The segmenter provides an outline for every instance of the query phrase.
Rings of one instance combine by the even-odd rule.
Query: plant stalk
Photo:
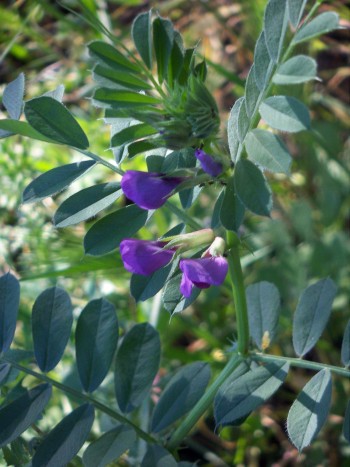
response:
[[[241,356],[236,353],[234,353],[222,371],[202,397],[197,403],[178,427],[166,445],[169,450],[175,450],[185,437],[195,425],[200,418],[212,403],[219,388],[224,382],[238,366],[242,361]]]

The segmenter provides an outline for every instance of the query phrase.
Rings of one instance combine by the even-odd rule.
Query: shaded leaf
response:
[[[115,308],[113,304],[103,298],[90,301],[82,311],[78,319],[75,336],[76,348],[76,359],[78,371],[81,383],[85,391],[92,392],[101,384],[108,372],[117,346],[118,338],[118,322]]]
[[[174,38],[172,50],[168,66],[168,71],[167,80],[170,86],[174,86],[174,81],[178,78],[181,72],[184,63],[185,55],[185,51],[181,34],[174,30]]]
[[[31,126],[26,122],[17,120],[5,119],[0,120],[0,138],[6,137],[14,135],[18,135],[27,137],[41,141],[55,143],[53,140],[43,135],[37,131]],[[5,132],[6,134],[1,133],[1,132]]]
[[[284,63],[280,65],[273,77],[273,82],[280,85],[297,84],[306,82],[311,80],[316,79],[317,65],[315,60],[310,57],[303,55],[298,55],[293,57]]]
[[[129,413],[140,405],[149,392],[155,377],[158,371],[160,360],[160,341],[158,332],[148,323],[142,323],[134,326],[124,337],[116,357],[115,378],[115,391],[119,407],[125,413]]]
[[[266,122],[269,125],[273,128],[283,131],[290,132],[297,132],[309,129],[310,127],[310,119],[309,112],[306,106],[297,99],[287,96],[272,96],[263,101],[259,109],[261,116]]]
[[[41,175],[31,182],[25,189],[22,196],[22,202],[24,203],[36,202],[53,195],[56,193],[61,191],[83,175],[95,165],[96,161],[85,160],[80,162],[64,165],[50,170]]]
[[[305,6],[306,6],[307,0],[289,0],[287,1],[288,5],[289,17],[290,21],[293,26],[293,27],[297,27],[299,24],[301,20]]]
[[[184,298],[180,291],[180,287],[181,279],[182,275],[180,274],[172,278],[167,282],[162,295],[162,299],[165,309],[172,315],[182,311],[192,304],[196,299],[200,293],[200,289],[194,286],[190,298]]]
[[[144,301],[152,297],[158,293],[164,285],[169,273],[172,268],[172,264],[170,264],[160,269],[159,269],[149,276],[146,276],[137,274],[133,274],[131,278],[130,285],[130,293],[137,303],[139,301]]]
[[[158,17],[153,22],[153,40],[157,64],[158,78],[161,84],[167,75],[167,70],[173,46],[174,38],[174,31],[172,21]]]
[[[339,17],[337,13],[333,12],[324,12],[319,15],[309,22],[303,25],[297,32],[293,39],[292,43],[297,44],[308,40],[318,36],[329,32],[339,28]]]
[[[176,461],[172,455],[166,450],[162,446],[156,445],[148,445],[146,453],[141,463],[141,467],[177,467],[178,465]]]
[[[118,182],[110,182],[89,187],[78,192],[71,196],[62,203],[57,210],[53,218],[53,222],[56,227],[64,227],[77,224],[94,216],[115,202],[123,193]]]
[[[149,12],[142,13],[137,16],[133,22],[131,32],[133,40],[137,50],[141,57],[143,61],[149,69],[152,69],[152,24],[151,20],[152,16],[152,11],[147,11]]]
[[[332,387],[331,372],[327,369],[323,369],[312,378],[305,386],[291,407],[287,419],[287,428],[289,436],[292,442],[296,447],[300,451],[310,444],[317,435],[325,422],[330,408]]]
[[[112,251],[118,247],[120,243],[124,238],[131,237],[146,223],[148,216],[148,211],[142,209],[135,205],[131,205],[113,212],[99,220],[90,228],[84,238],[84,245],[85,253],[91,255],[96,256],[103,255]]]
[[[350,366],[350,320],[349,320],[345,329],[342,343],[341,352],[341,360],[345,367],[346,366]]]
[[[289,174],[290,172],[291,157],[286,146],[284,144],[282,140],[276,135],[268,131],[260,129],[254,129],[248,133],[245,141],[245,145],[249,159],[262,168],[272,172]]]
[[[22,112],[24,92],[25,80],[24,74],[20,73],[17,77],[6,86],[3,93],[2,102],[4,106],[8,112],[11,119],[19,120]]]
[[[185,366],[178,371],[171,379],[165,388],[160,398],[155,407],[152,418],[151,429],[154,432],[159,432],[166,428],[188,412],[198,401],[204,393],[210,378],[210,366],[206,363],[200,362],[196,362]]]
[[[86,440],[88,436],[94,420],[94,410],[92,405],[85,404],[80,406],[63,419],[46,437],[39,446],[36,451],[32,460],[32,467],[51,467],[64,466],[75,456]]]
[[[274,394],[283,383],[287,375],[289,368],[289,364],[284,362],[278,363],[270,363],[264,366],[259,366],[229,382],[231,384],[225,384],[218,392],[215,398],[214,407],[215,420],[217,426],[223,426],[235,424],[239,420],[246,416],[258,407]]]
[[[40,369],[45,373],[50,371],[55,367],[62,357],[70,336],[71,329],[73,321],[72,306],[69,295],[62,289],[58,287],[52,287],[41,293],[37,298],[33,306],[32,315],[32,329],[35,358]]]
[[[224,194],[221,206],[220,213],[220,219],[221,223],[226,229],[231,230],[237,232],[243,221],[244,216],[245,212],[245,208],[238,197],[235,192],[234,181],[234,176],[230,177],[224,190]]]
[[[4,407],[0,409],[0,448],[8,444],[18,437],[38,419],[48,402],[51,396],[51,386],[48,384],[41,384],[28,391],[8,404]]]
[[[278,289],[274,284],[264,281],[248,286],[246,290],[248,312],[250,333],[257,346],[262,350],[266,349],[275,336],[278,322],[280,306],[280,297]]]
[[[26,118],[29,123],[33,128],[54,141],[82,149],[88,148],[89,142],[84,132],[78,123],[64,105],[59,102],[55,99],[47,96],[43,96],[26,102],[24,110]]]
[[[94,58],[100,63],[108,66],[115,70],[120,71],[129,71],[139,73],[140,69],[138,65],[132,62],[127,58],[112,45],[102,41],[94,41],[88,44],[88,48],[90,55]]]
[[[263,174],[253,163],[246,159],[240,159],[235,166],[234,177],[234,181],[236,193],[245,207],[254,213],[260,215],[269,216],[272,206],[272,196],[270,188],[267,183]]]
[[[288,17],[287,0],[269,0],[265,10],[264,21],[264,30],[266,43],[269,54],[272,60],[278,62],[280,58],[283,47],[283,44],[288,23]]]
[[[0,353],[5,352],[9,349],[13,340],[16,328],[16,324],[19,305],[20,293],[20,286],[19,282],[15,276],[9,273],[7,273],[0,277]]]
[[[350,443],[350,401],[349,399],[344,417],[343,428],[343,434],[346,440]]]
[[[114,134],[111,140],[111,147],[119,146],[123,144],[131,142],[144,137],[152,135],[158,132],[155,128],[150,125],[143,123],[133,125],[129,126]]]
[[[337,290],[335,284],[330,278],[326,278],[306,288],[301,295],[294,315],[293,326],[293,346],[298,356],[302,357],[314,347],[321,335],[328,321],[331,311],[332,304]]]
[[[7,379],[8,376],[11,370],[11,365],[7,363],[1,363],[0,366],[0,386],[5,383],[6,383]]]
[[[133,429],[127,426],[121,425],[105,433],[95,441],[88,446],[83,455],[83,462],[85,467],[103,467],[119,458],[126,450],[130,449],[136,440],[136,435]]]

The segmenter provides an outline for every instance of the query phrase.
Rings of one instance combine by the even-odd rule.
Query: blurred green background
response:
[[[243,231],[246,248],[242,252],[246,285],[262,280],[274,282],[283,297],[278,339],[268,351],[281,355],[293,356],[291,336],[293,313],[301,290],[314,280],[329,276],[337,283],[338,291],[330,323],[316,347],[308,354],[309,359],[339,366],[342,335],[349,316],[350,260],[349,218],[350,196],[350,109],[349,29],[342,29],[303,46],[300,50],[310,53],[318,61],[320,81],[286,91],[302,98],[311,108],[314,131],[284,138],[293,156],[292,177],[273,176],[270,181],[274,191],[274,208],[271,219],[247,215]],[[77,316],[88,300],[104,295],[116,305],[122,330],[128,329],[136,322],[151,321],[159,330],[163,346],[162,375],[167,375],[180,366],[191,361],[206,360],[219,371],[235,337],[235,324],[228,283],[222,289],[210,288],[187,310],[169,320],[169,314],[162,308],[158,297],[136,305],[129,294],[129,274],[124,271],[118,252],[100,258],[84,257],[81,239],[93,220],[73,228],[56,230],[50,221],[59,204],[72,193],[93,184],[112,180],[114,176],[102,166],[64,192],[35,205],[21,206],[21,192],[32,179],[51,168],[81,159],[80,155],[61,146],[50,145],[14,136],[0,141],[0,272],[4,273],[10,268],[21,280],[22,299],[16,341],[18,348],[31,349],[30,314],[35,297],[48,286],[57,284],[71,293]],[[114,157],[109,149],[109,130],[102,120],[102,113],[90,104],[93,85],[86,43],[104,37],[86,20],[87,13],[97,18],[126,44],[130,44],[130,27],[135,15],[152,7],[162,15],[170,17],[185,38],[187,47],[197,45],[209,64],[208,84],[221,108],[223,138],[228,114],[235,100],[243,94],[245,79],[252,61],[255,41],[261,29],[265,0],[207,0],[147,2],[135,0],[116,1],[94,0],[56,2],[52,1],[21,0],[0,2],[0,96],[5,85],[23,71],[26,76],[26,100],[65,84],[64,102],[77,118],[92,142],[92,151],[106,158]],[[285,428],[286,415],[291,404],[311,374],[304,370],[294,370],[283,389],[259,411],[253,414],[240,428],[226,428],[217,434],[210,412],[199,424],[181,455],[188,460],[201,459],[200,465],[274,466],[346,466],[350,458],[350,449],[341,435],[344,400],[350,398],[349,384],[335,376],[332,409],[328,423],[312,446],[299,455],[288,439]],[[213,204],[219,193],[214,186],[191,209],[189,214],[209,224]],[[142,229],[141,234],[145,239],[162,235],[173,220],[167,210],[160,209],[154,217],[151,232]],[[74,354],[72,342],[62,363],[55,369],[56,377],[76,384],[75,376],[71,371]],[[343,26],[350,27],[348,1],[324,1],[319,11],[338,11]],[[55,408],[50,413],[53,426],[70,401],[56,393]],[[98,397],[112,403],[112,377],[106,379]],[[20,381],[18,375],[12,383],[14,388]]]

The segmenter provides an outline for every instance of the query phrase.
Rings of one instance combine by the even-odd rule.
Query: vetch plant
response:
[[[72,114],[62,103],[62,95],[58,92],[24,101],[24,75],[20,75],[4,89],[3,102],[9,118],[0,120],[1,136],[21,135],[51,144],[66,145],[86,156],[81,162],[57,167],[41,175],[28,185],[23,194],[23,203],[33,203],[62,191],[101,163],[115,175],[112,182],[91,186],[68,197],[59,207],[52,220],[58,229],[78,224],[113,206],[114,210],[98,218],[85,235],[84,248],[87,255],[100,256],[119,249],[125,269],[132,274],[131,293],[136,300],[147,300],[160,292],[164,308],[172,315],[183,311],[195,301],[202,290],[230,282],[233,291],[229,301],[236,323],[237,334],[224,367],[212,380],[208,363],[196,362],[183,366],[167,383],[159,398],[149,410],[149,422],[146,427],[140,423],[142,404],[152,396],[152,385],[159,372],[161,349],[159,332],[148,323],[136,324],[119,339],[119,324],[115,306],[104,298],[90,301],[78,317],[75,332],[76,367],[82,390],[75,389],[48,375],[61,360],[72,331],[73,317],[70,296],[60,287],[51,287],[40,294],[32,307],[33,350],[10,348],[15,332],[20,294],[19,281],[10,272],[0,278],[0,383],[5,387],[11,384],[15,370],[32,377],[19,396],[7,392],[0,413],[0,443],[6,460],[19,448],[22,465],[53,467],[69,463],[79,452],[89,438],[96,414],[107,413],[115,425],[83,448],[82,461],[85,466],[105,466],[129,451],[128,465],[154,466],[193,465],[179,460],[179,447],[187,444],[186,438],[206,411],[213,406],[216,428],[240,425],[281,387],[294,367],[310,369],[314,374],[292,404],[287,419],[288,437],[300,452],[315,439],[327,419],[331,404],[332,374],[350,378],[350,324],[345,328],[340,357],[343,366],[334,366],[304,358],[316,344],[328,324],[337,288],[331,278],[321,279],[305,288],[299,299],[293,319],[293,345],[296,356],[266,354],[276,335],[280,308],[280,294],[275,284],[263,280],[245,288],[240,255],[245,215],[272,216],[273,194],[266,173],[290,175],[291,158],[287,145],[277,132],[313,131],[309,111],[299,99],[281,92],[317,78],[316,61],[299,52],[299,44],[340,27],[338,15],[330,11],[316,15],[319,1],[307,8],[307,0],[269,0],[266,6],[263,29],[256,43],[253,63],[246,81],[244,96],[236,100],[227,121],[227,138],[220,139],[218,106],[206,85],[208,69],[205,59],[200,59],[195,48],[185,48],[181,35],[169,21],[151,12],[140,13],[133,22],[131,33],[136,50],[130,51],[99,23],[110,42],[94,41],[88,45],[96,86],[92,98],[92,104],[105,110],[104,120],[111,128],[110,146],[114,155],[113,163],[90,151],[88,138]],[[38,446],[34,448],[23,434],[44,415],[53,391],[61,391],[80,404],[50,431],[39,433]],[[168,210],[177,221],[152,241],[136,238],[141,228],[151,226],[156,209]],[[215,193],[215,206],[206,210],[206,219],[193,218],[188,211],[206,190]],[[109,373],[114,358],[114,393],[118,406],[103,402],[95,394]],[[344,405],[344,437],[349,441],[350,409]],[[134,159],[145,160],[148,172],[132,169]],[[141,458],[135,447],[140,439],[145,443]]]

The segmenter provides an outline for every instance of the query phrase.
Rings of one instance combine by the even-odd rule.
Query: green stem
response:
[[[234,353],[222,371],[206,392],[189,413],[176,430],[166,445],[169,450],[172,450],[176,448],[195,425],[200,418],[212,403],[219,388],[238,366],[242,361],[241,356],[236,353]]]
[[[236,314],[237,326],[237,333],[238,337],[237,348],[238,352],[244,356],[248,353],[249,345],[249,326],[247,308],[246,299],[243,276],[239,252],[239,239],[235,233],[231,231],[227,231],[227,242],[229,250],[228,255],[229,273],[231,277],[233,295]]]
[[[331,365],[308,361],[297,358],[291,358],[282,356],[278,356],[267,354],[255,353],[251,353],[250,356],[253,360],[264,362],[277,361],[281,361],[288,362],[292,366],[309,369],[317,371],[321,370],[326,368],[333,372],[346,377],[350,378],[350,369],[342,368]]]
[[[104,159],[97,155],[89,151],[77,148],[72,148],[74,149],[83,154],[84,154],[102,165],[103,165],[120,175],[124,175],[124,171],[120,169],[116,166],[110,163]]]
[[[142,439],[149,443],[158,443],[158,441],[122,415],[87,394],[82,393],[70,387],[56,381],[45,375],[32,370],[17,363],[9,359],[1,357],[0,361],[9,364],[20,371],[32,376],[41,381],[47,382],[48,383],[73,397],[83,400],[92,404],[98,409],[117,421],[132,427],[138,435]]]
[[[177,207],[172,202],[168,201],[164,204],[169,210],[185,223],[193,229],[195,230],[199,230],[203,228],[203,227],[185,212]]]

